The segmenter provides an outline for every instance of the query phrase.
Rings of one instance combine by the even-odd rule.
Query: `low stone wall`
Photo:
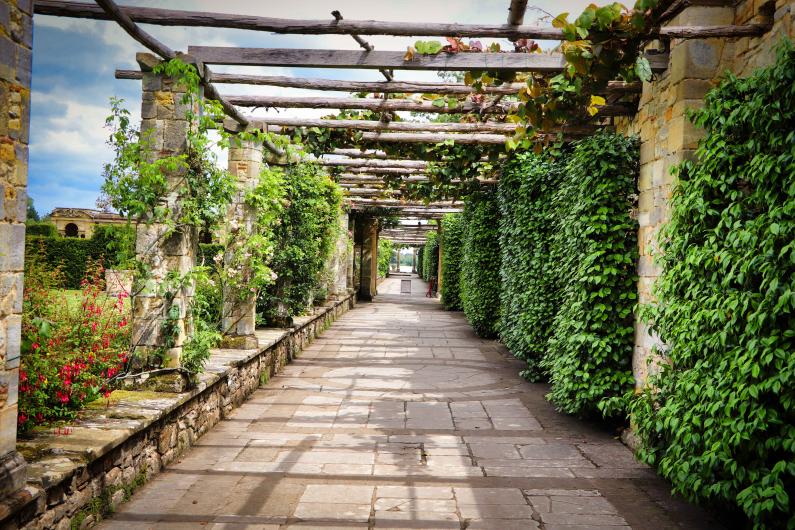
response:
[[[183,394],[143,391],[115,391],[108,402],[94,402],[69,429],[50,429],[18,443],[18,449],[28,460],[28,486],[0,505],[0,524],[1,528],[53,529],[87,528],[98,522],[104,514],[112,511],[138,488],[172,462],[279,370],[344,312],[353,307],[355,296],[348,294],[342,299],[316,309],[312,315],[296,318],[294,328],[257,330],[259,348],[252,350],[215,350],[197,388]]]

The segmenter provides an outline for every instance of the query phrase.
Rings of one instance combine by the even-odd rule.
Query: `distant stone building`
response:
[[[55,225],[60,235],[66,237],[91,238],[95,227],[99,225],[116,224],[126,224],[127,220],[121,215],[93,209],[79,208],[55,208],[50,215],[50,219]]]

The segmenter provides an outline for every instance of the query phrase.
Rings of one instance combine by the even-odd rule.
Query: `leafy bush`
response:
[[[437,278],[438,272],[438,233],[435,231],[428,233],[423,249],[421,265],[421,276],[426,282]]]
[[[379,238],[378,247],[378,254],[377,258],[378,264],[378,275],[380,278],[384,278],[388,275],[394,246],[393,242],[390,240]]]
[[[708,133],[697,148],[695,161],[683,163],[678,170],[679,181],[673,197],[671,219],[660,235],[662,273],[653,291],[661,303],[644,308],[644,314],[665,345],[660,371],[632,406],[633,417],[645,446],[644,457],[688,499],[739,507],[757,528],[795,528],[795,337],[795,56],[791,43],[780,50],[777,64],[743,80],[730,76],[705,97],[705,107],[693,115],[694,122]]]
[[[558,409],[570,414],[591,414],[600,412],[605,416],[624,417],[626,402],[622,399],[633,387],[632,360],[634,344],[634,307],[636,303],[637,222],[631,217],[637,198],[638,140],[611,133],[600,133],[578,142],[568,161],[556,205],[561,214],[557,237],[556,261],[563,287],[560,310],[555,318],[549,351],[542,364],[549,372],[552,389],[549,397]]]
[[[78,296],[55,288],[62,283],[61,271],[48,267],[33,248],[28,250],[25,262],[21,356],[19,380],[19,403],[18,428],[22,433],[38,425],[50,422],[73,419],[86,404],[110,393],[110,382],[124,367],[128,359],[130,344],[130,335],[128,323],[129,312],[125,306],[123,293],[116,298],[109,298],[104,295],[104,270],[98,265],[90,264]]]
[[[42,221],[34,221],[30,220],[26,222],[26,236],[58,237],[59,235],[57,228],[52,222]]]
[[[131,225],[126,224],[124,225],[102,225],[96,226],[92,235],[91,239],[96,242],[97,246],[104,248],[104,252],[105,259],[109,266],[119,266],[123,268],[133,268],[131,262],[135,257],[135,245],[136,237],[135,228]]]
[[[463,309],[468,320],[477,334],[483,337],[495,337],[498,329],[500,298],[500,279],[499,212],[496,191],[481,191],[470,196],[465,205],[463,216],[465,228],[463,240],[463,258],[460,276],[460,293]]]
[[[560,304],[559,282],[560,264],[552,255],[553,240],[557,231],[559,216],[563,210],[554,207],[554,199],[562,176],[561,163],[530,152],[524,152],[512,156],[504,166],[499,184],[500,226],[499,237],[501,256],[500,338],[515,356],[527,362],[527,367],[521,374],[529,380],[536,381],[542,378],[541,362],[547,352],[549,339],[553,329],[552,324]]]
[[[424,251],[424,246],[418,247],[417,254],[416,269],[419,277],[424,279],[423,276]]]
[[[304,162],[287,166],[284,171],[284,198],[287,204],[280,223],[275,229],[274,238],[275,244],[274,255],[271,267],[278,277],[277,282],[261,292],[257,301],[258,310],[267,322],[277,317],[279,302],[284,303],[291,316],[303,314],[310,303],[312,293],[320,284],[320,276],[327,258],[333,250],[339,228],[338,217],[342,200],[340,188],[319,165]]]
[[[462,257],[464,225],[460,214],[446,214],[442,221],[442,245],[443,249],[442,258],[442,281],[441,304],[448,310],[462,310],[460,295],[460,273]]]

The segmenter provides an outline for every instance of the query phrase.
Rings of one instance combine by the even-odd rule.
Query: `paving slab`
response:
[[[476,337],[461,313],[443,311],[437,299],[424,298],[425,285],[413,276],[412,295],[400,295],[400,277],[381,282],[375,303],[362,303],[339,319],[265,386],[197,442],[196,446],[147,484],[100,527],[108,529],[174,529],[178,528],[251,529],[491,529],[600,530],[715,529],[721,526],[707,513],[669,496],[670,487],[642,463],[604,427],[559,414],[545,399],[549,386],[524,382],[518,374],[522,367],[500,344]]]

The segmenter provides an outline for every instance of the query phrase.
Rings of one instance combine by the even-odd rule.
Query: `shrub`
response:
[[[462,310],[460,295],[460,274],[462,255],[464,225],[460,214],[446,214],[442,222],[442,245],[443,249],[442,258],[442,281],[441,304],[448,310]]]
[[[379,238],[378,247],[378,254],[377,258],[378,264],[378,276],[381,278],[385,278],[388,274],[390,266],[394,245],[391,240],[383,239]]]
[[[130,224],[123,225],[102,225],[96,226],[91,239],[96,243],[98,248],[104,248],[104,257],[109,266],[119,266],[122,268],[134,268],[131,264],[135,257],[135,250],[136,232],[134,227]]]
[[[418,247],[417,254],[416,269],[419,277],[424,279],[423,274],[424,252],[424,246]]]
[[[425,281],[436,280],[438,273],[438,233],[434,231],[428,234],[426,240],[423,251],[421,265],[422,274],[421,275]]]
[[[542,364],[549,372],[552,389],[549,397],[558,409],[570,414],[592,414],[600,412],[607,417],[624,417],[626,403],[623,397],[633,386],[632,361],[634,342],[634,307],[636,303],[637,223],[631,216],[637,200],[638,146],[637,140],[614,134],[600,133],[578,142],[568,161],[556,205],[561,214],[557,237],[556,260],[563,288],[560,310],[555,318],[549,352]]]
[[[795,186],[795,51],[791,44],[781,47],[777,64],[742,80],[731,75],[705,97],[705,108],[694,113],[693,122],[707,131],[696,152],[695,161],[681,164],[671,207],[671,219],[660,235],[662,273],[653,291],[660,303],[644,308],[644,315],[665,345],[660,370],[633,404],[633,417],[645,446],[643,457],[673,483],[675,490],[694,500],[740,508],[756,528],[795,528],[795,424]]]
[[[19,380],[19,402],[18,429],[23,432],[43,423],[73,419],[86,404],[110,393],[110,381],[123,369],[128,359],[130,343],[128,316],[124,301],[125,295],[121,294],[116,298],[104,297],[104,271],[101,266],[90,264],[79,295],[72,297],[67,293],[55,288],[62,283],[61,272],[57,269],[50,269],[35,252],[28,251],[25,262],[21,356]]]
[[[530,381],[542,379],[541,363],[547,352],[549,339],[553,329],[552,324],[560,304],[559,282],[560,264],[552,255],[552,242],[557,230],[559,214],[563,211],[554,207],[554,199],[562,176],[561,163],[527,151],[510,158],[503,168],[499,184],[500,226],[499,237],[501,257],[500,337],[510,351],[518,358],[526,361],[527,367],[521,374]]]
[[[463,258],[460,279],[460,293],[463,309],[468,320],[478,335],[489,338],[496,336],[499,318],[500,294],[500,253],[498,237],[499,221],[499,211],[496,191],[481,191],[470,196],[465,205],[463,216],[465,228],[463,248]]]
[[[57,228],[52,222],[42,221],[36,221],[28,220],[26,223],[26,236],[58,237],[59,235]]]
[[[269,322],[278,317],[279,302],[284,303],[291,316],[303,314],[310,303],[312,294],[320,284],[320,276],[327,259],[334,247],[339,227],[338,217],[342,200],[340,188],[319,165],[304,162],[286,166],[284,178],[284,198],[287,204],[280,224],[276,226],[274,235],[275,247],[271,267],[278,277],[276,283],[263,290],[258,297],[258,312]]]

